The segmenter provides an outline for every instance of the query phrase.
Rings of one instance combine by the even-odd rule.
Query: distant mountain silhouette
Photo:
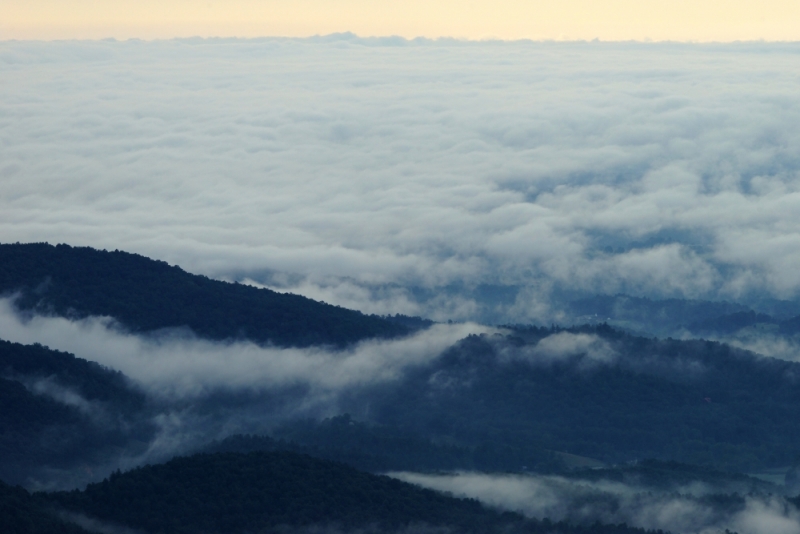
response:
[[[689,324],[687,328],[693,333],[702,335],[715,334],[720,335],[733,334],[744,328],[758,324],[778,324],[778,320],[769,315],[751,311],[733,313]]]
[[[648,331],[659,334],[669,333],[681,325],[698,322],[729,314],[749,311],[748,307],[736,303],[681,299],[652,300],[648,298],[619,294],[615,295],[599,295],[575,300],[569,303],[568,310],[577,319],[577,325],[592,321],[601,323],[609,321],[618,326],[624,326],[633,330]]]

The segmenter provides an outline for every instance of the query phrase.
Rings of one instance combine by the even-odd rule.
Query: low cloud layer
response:
[[[630,525],[650,529],[661,529],[688,534],[709,534],[721,532],[726,528],[744,534],[760,534],[766,532],[778,534],[800,534],[800,513],[780,497],[769,495],[755,495],[734,499],[726,504],[723,498],[704,500],[702,497],[725,488],[712,488],[698,483],[666,492],[609,481],[592,482],[553,476],[493,475],[466,472],[447,475],[431,475],[415,473],[390,473],[395,478],[457,496],[475,498],[491,506],[514,511],[538,518],[564,519],[572,522],[591,523],[597,520],[607,523],[625,522]]]
[[[213,440],[237,433],[265,433],[284,420],[299,417],[325,417],[341,413],[341,404],[361,390],[401,379],[407,371],[435,360],[451,345],[470,334],[497,331],[492,328],[471,324],[436,325],[405,338],[394,340],[367,340],[342,350],[317,347],[298,349],[259,346],[250,342],[213,342],[197,338],[188,330],[175,329],[145,336],[128,333],[111,318],[97,317],[75,320],[37,315],[21,315],[15,310],[12,297],[0,300],[0,339],[28,344],[37,343],[68,352],[122,372],[149,394],[150,403],[146,413],[138,416],[152,429],[145,442],[138,439],[128,447],[93,461],[91,470],[42,469],[26,483],[36,490],[72,488],[100,478],[117,468],[128,469],[144,463],[164,461],[174,455],[193,451]],[[118,421],[111,421],[102,403],[88,401],[75,390],[60,383],[58,377],[38,376],[15,376],[33,393],[45,396],[76,409],[100,426],[112,428]]]
[[[547,364],[560,361],[581,359],[580,363],[582,367],[591,367],[598,364],[612,364],[617,360],[618,355],[608,342],[593,334],[561,332],[547,336],[534,345],[521,348],[515,348],[503,347],[500,352],[500,358],[528,361],[533,364]]]
[[[0,241],[47,241],[135,251],[219,278],[252,281],[372,312],[419,314],[441,319],[546,320],[559,312],[547,304],[553,290],[564,289],[656,296],[739,299],[765,294],[792,299],[800,289],[797,266],[800,247],[800,111],[797,44],[706,45],[579,43],[472,43],[358,39],[344,36],[305,40],[197,40],[146,42],[0,42],[0,79],[14,81],[0,85]],[[485,288],[514,288],[500,303]]]
[[[472,324],[438,325],[403,339],[364,341],[348,349],[337,351],[319,347],[299,349],[263,347],[250,342],[212,342],[196,338],[189,332],[177,330],[146,337],[125,333],[112,319],[92,317],[77,321],[56,317],[21,316],[14,309],[12,299],[0,299],[0,339],[23,343],[40,343],[54,349],[63,350],[122,372],[151,391],[170,397],[195,397],[219,390],[264,391],[296,387],[307,388],[312,396],[333,395],[337,392],[399,379],[406,369],[425,364],[436,358],[452,344],[472,333],[489,332],[493,329]],[[34,390],[71,404],[78,402],[45,381],[34,384]]]
[[[800,361],[800,336],[794,335],[789,336],[780,334],[776,329],[745,328],[735,334],[723,335],[704,334],[704,338],[717,341],[762,355],[795,362]],[[685,340],[698,337],[689,332],[680,332]]]

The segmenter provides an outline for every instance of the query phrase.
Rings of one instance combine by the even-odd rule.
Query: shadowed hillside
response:
[[[112,316],[132,331],[147,332],[165,328],[188,327],[197,335],[213,340],[244,339],[284,346],[307,346],[319,344],[342,346],[367,338],[400,336],[410,331],[405,325],[291,294],[284,294],[234,283],[228,283],[189,273],[167,263],[120,251],[101,251],[86,247],[40,244],[0,244],[0,293],[21,293],[15,304],[21,309],[69,317]]]
[[[756,355],[721,343],[699,340],[662,340],[632,336],[603,325],[571,329],[517,328],[507,335],[470,336],[449,349],[441,358],[409,373],[405,380],[390,387],[377,388],[345,408],[356,417],[415,432],[430,438],[474,446],[487,441],[496,447],[563,451],[615,463],[651,457],[739,470],[790,465],[800,450],[800,431],[796,424],[800,417],[800,364]],[[369,414],[359,409],[365,402],[368,398]]]
[[[259,452],[246,454],[225,453],[177,458],[165,464],[139,468],[123,474],[115,474],[103,482],[89,485],[84,491],[39,494],[40,500],[59,504],[68,510],[147,532],[194,533],[290,532],[293,527],[330,526],[348,530],[366,528],[379,532],[393,532],[416,526],[443,527],[455,532],[493,532],[626,534],[645,531],[624,526],[600,525],[578,527],[526,519],[514,513],[500,513],[486,508],[474,500],[454,498],[387,477],[365,473],[345,465],[289,452]]]
[[[562,472],[566,467],[558,455],[546,450],[505,446],[491,443],[470,447],[434,442],[418,434],[391,427],[369,424],[353,420],[348,413],[318,422],[310,420],[292,421],[274,430],[273,437],[261,435],[233,435],[207,446],[204,452],[242,452],[284,450],[299,452],[326,459],[340,461],[369,472],[408,471],[428,472],[445,470],[516,471],[523,465],[538,472]]]
[[[146,416],[147,402],[144,394],[135,387],[120,373],[64,352],[51,350],[40,345],[23,345],[0,340],[0,422],[0,478],[16,483],[22,483],[48,469],[75,469],[79,464],[96,462],[110,451],[140,447],[153,436],[154,427]]]
[[[4,534],[88,534],[87,531],[75,525],[67,523],[58,518],[55,514],[49,513],[48,506],[42,506],[41,502],[36,502],[27,491],[20,487],[12,487],[0,480],[0,531]]]

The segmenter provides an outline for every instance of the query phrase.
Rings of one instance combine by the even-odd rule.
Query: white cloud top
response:
[[[61,242],[137,252],[216,277],[254,281],[371,312],[425,314],[439,319],[480,317],[488,305],[466,289],[488,284],[519,287],[515,303],[498,314],[522,320],[546,317],[550,310],[541,303],[553,288],[663,296],[736,299],[763,292],[785,299],[797,295],[800,282],[800,102],[798,96],[800,46],[789,44],[687,45],[412,42],[397,40],[359,40],[347,36],[304,40],[0,43],[0,240]]]

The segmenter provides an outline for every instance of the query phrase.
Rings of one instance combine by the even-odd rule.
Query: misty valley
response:
[[[0,245],[0,521],[4,533],[201,533],[440,532],[627,533],[796,532],[800,519],[800,365],[787,356],[800,341],[800,303],[773,300],[750,306],[722,301],[652,300],[624,295],[584,295],[563,301],[564,322],[549,325],[440,322],[400,314],[372,315],[235,281],[217,281],[137,254],[40,243]]]

